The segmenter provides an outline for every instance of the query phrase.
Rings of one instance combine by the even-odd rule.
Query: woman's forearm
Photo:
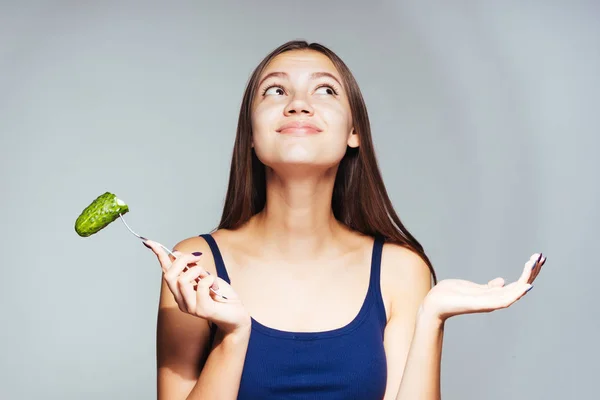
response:
[[[217,344],[211,352],[208,357],[197,382],[187,398],[189,400],[201,399],[205,400],[214,399],[236,399],[237,397],[251,330],[249,328],[235,333],[226,335],[222,339],[217,340]]]
[[[441,400],[440,380],[441,360],[444,323],[435,317],[422,312],[419,312],[411,345],[404,370],[400,387],[396,400]]]

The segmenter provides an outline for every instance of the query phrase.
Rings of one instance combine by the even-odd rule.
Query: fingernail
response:
[[[541,252],[538,258],[534,263],[532,267],[533,270],[537,265],[538,265],[542,258],[542,254]]]
[[[197,256],[197,257],[202,255],[202,252],[193,252],[192,255]]]
[[[149,249],[153,249],[144,241],[143,242],[142,241],[143,245]]]
[[[532,288],[533,290],[533,285],[531,286],[527,289],[525,293],[528,293]]]

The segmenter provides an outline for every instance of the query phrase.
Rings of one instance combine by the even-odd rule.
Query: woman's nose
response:
[[[312,115],[314,111],[308,102],[302,98],[295,98],[285,107],[284,113],[286,116],[295,115]]]

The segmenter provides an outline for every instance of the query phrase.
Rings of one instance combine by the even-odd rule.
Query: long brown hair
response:
[[[419,255],[429,267],[435,285],[438,281],[434,269],[422,246],[404,226],[394,210],[384,185],[375,155],[371,134],[368,113],[359,87],[348,67],[335,53],[326,47],[317,43],[310,44],[305,41],[290,41],[277,48],[264,58],[252,73],[244,93],[239,116],[236,136],[230,170],[229,182],[221,220],[217,229],[234,229],[245,223],[264,208],[266,201],[266,181],[265,166],[258,159],[251,145],[252,131],[251,106],[256,92],[260,76],[270,61],[279,54],[294,50],[312,50],[322,53],[331,60],[341,75],[348,96],[355,132],[359,135],[360,143],[358,148],[348,148],[340,163],[335,180],[332,199],[332,209],[335,217],[350,228],[369,236],[382,236],[386,241],[400,245],[411,250]]]

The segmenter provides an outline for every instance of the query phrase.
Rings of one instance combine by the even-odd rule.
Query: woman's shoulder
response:
[[[213,252],[207,240],[199,234],[195,236],[190,237],[180,240],[172,249],[185,253],[202,252],[201,265],[202,267],[211,273],[215,273],[216,269]],[[214,235],[212,231],[211,235]]]
[[[386,305],[386,313],[389,321],[392,316],[391,309],[396,314],[413,315],[416,310],[422,301],[424,294],[430,290],[431,286],[431,276],[430,271],[426,263],[417,253],[410,249],[399,244],[387,242],[383,245],[381,264],[381,272],[380,283],[382,295]]]
[[[210,247],[208,243],[204,238],[199,235],[181,239],[174,247],[173,249],[181,252],[188,253],[200,251],[204,253],[204,251],[210,252]]]
[[[429,280],[431,276],[429,268],[426,263],[417,252],[399,244],[389,242],[385,242],[383,247],[382,254],[381,265],[382,275],[393,281],[399,279],[409,283],[420,280]]]
[[[418,253],[404,246],[394,243],[386,242],[383,247],[381,262],[381,275],[382,289],[389,293],[404,294],[415,291],[422,291],[424,287],[430,287],[432,277],[428,266]]]

